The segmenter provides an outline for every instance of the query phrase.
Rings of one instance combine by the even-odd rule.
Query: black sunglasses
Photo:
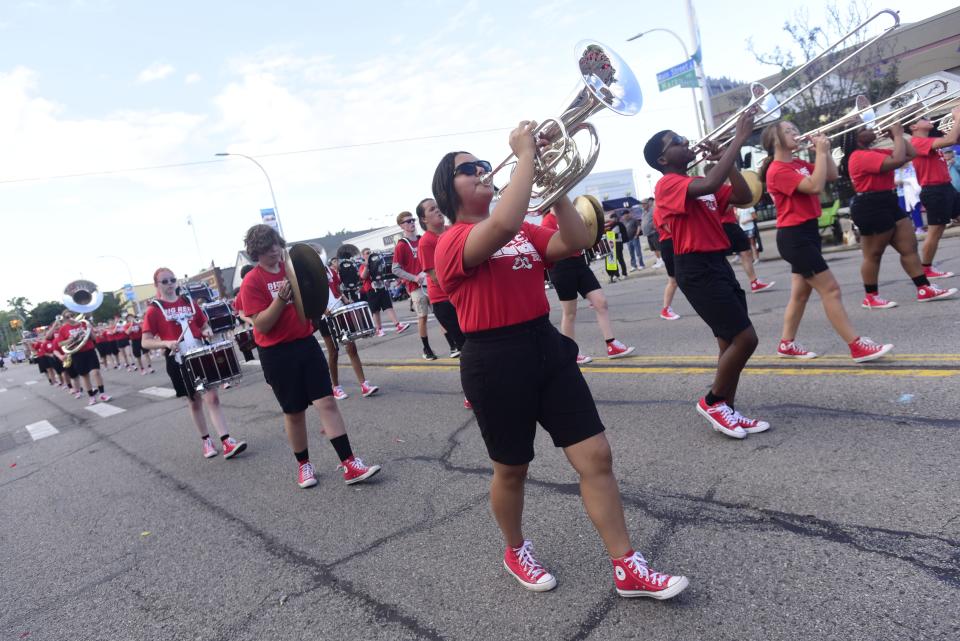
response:
[[[661,157],[671,146],[678,145],[682,145],[687,143],[687,139],[675,133],[671,139],[664,146],[661,153]]]
[[[175,279],[163,279],[159,280],[159,283],[164,285],[173,284],[177,282],[177,280]]]
[[[414,223],[415,221],[415,220],[411,218],[412,219],[406,219],[400,222],[402,223],[399,224],[403,224]]]
[[[488,161],[478,160],[476,161],[470,161],[462,163],[454,169],[454,176],[461,174],[472,176],[477,175],[477,168],[481,169],[484,174],[491,172],[492,168],[491,164]]]

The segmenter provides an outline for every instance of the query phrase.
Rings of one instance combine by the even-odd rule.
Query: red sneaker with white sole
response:
[[[401,322],[396,325],[396,331],[398,334],[403,332],[410,327],[408,323]]]
[[[614,338],[611,342],[607,343],[607,356],[611,359],[621,358],[629,356],[635,351],[635,347],[631,346],[628,347],[618,340]]]
[[[208,437],[202,441],[202,455],[206,458],[211,458],[217,456],[217,451],[215,447],[211,438]]]
[[[238,441],[232,437],[227,437],[226,439],[221,441],[223,449],[223,457],[226,459],[230,459],[239,454],[246,449],[247,443],[243,441]]]
[[[298,473],[298,479],[297,483],[300,488],[308,488],[317,485],[317,482],[312,464],[309,461],[305,461],[299,464]]]
[[[532,544],[528,539],[518,548],[509,547],[505,550],[503,562],[505,569],[525,588],[532,591],[549,591],[556,587],[557,582],[554,576],[548,572],[533,555]]]
[[[749,434],[764,432],[770,428],[770,424],[765,421],[749,418],[742,415],[738,411],[734,410],[734,417],[742,429]]]
[[[804,360],[812,359],[817,357],[816,353],[804,349],[802,345],[795,341],[789,341],[781,340],[778,347],[777,356],[783,358],[792,358]]]
[[[333,395],[336,400],[345,400],[350,396],[343,390],[342,386],[337,385],[333,389]]]
[[[685,576],[673,576],[655,571],[648,566],[646,561],[640,553],[632,551],[625,556],[617,559],[611,559],[613,565],[616,590],[620,596],[631,598],[638,597],[648,597],[660,600],[672,598],[688,587],[689,581]]]
[[[663,308],[660,313],[660,318],[664,320],[677,320],[681,317],[673,311],[672,307],[668,306]]]
[[[775,281],[765,282],[758,278],[750,283],[751,289],[751,293],[756,293],[768,290],[775,285]]]
[[[870,361],[880,358],[892,350],[893,344],[880,344],[867,337],[859,337],[849,344],[851,356],[854,361],[858,363]]]
[[[868,309],[887,309],[897,307],[898,303],[883,298],[877,294],[867,293],[864,298],[861,304],[862,307]]]
[[[463,407],[468,410],[472,410],[472,405],[469,400],[465,397],[463,403]]]
[[[352,456],[340,464],[337,469],[343,471],[345,483],[349,485],[365,481],[377,474],[382,468],[378,465],[368,466],[364,464],[362,460],[356,456]]]
[[[583,365],[591,363],[593,359],[589,355],[578,354],[576,359],[577,365]]]
[[[375,394],[379,391],[379,387],[370,383],[368,381],[364,381],[361,384],[362,397],[367,397],[371,396]]]
[[[917,291],[917,302],[927,302],[944,299],[951,297],[958,292],[957,288],[943,289],[934,284],[929,284],[931,285],[919,287]]]
[[[949,278],[954,276],[954,273],[949,271],[943,272],[931,266],[924,266],[924,272],[925,276],[929,279]]]
[[[739,422],[735,417],[735,413],[725,401],[720,401],[712,405],[707,404],[705,396],[698,401],[697,410],[711,425],[715,430],[731,438],[742,439],[747,436],[746,431],[740,426]]]

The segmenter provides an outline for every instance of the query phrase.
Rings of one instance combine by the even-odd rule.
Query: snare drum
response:
[[[234,336],[238,348],[242,351],[251,351],[256,346],[252,329],[245,329],[235,332]]]
[[[613,249],[612,244],[608,238],[602,237],[599,242],[594,245],[591,249],[596,258],[602,258],[613,253]]]
[[[232,341],[221,341],[213,344],[199,347],[186,352],[183,356],[183,367],[189,378],[186,383],[194,386],[197,391],[213,388],[222,383],[236,380],[242,377],[241,367]]]
[[[341,344],[372,336],[377,333],[369,306],[365,301],[346,305],[331,313],[328,318],[332,334],[336,334]]]
[[[225,332],[234,328],[235,324],[235,319],[227,303],[223,301],[216,301],[201,306],[208,318],[208,322],[211,330],[215,333]]]

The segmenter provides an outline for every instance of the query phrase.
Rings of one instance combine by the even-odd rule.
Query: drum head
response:
[[[289,249],[287,263],[287,278],[294,287],[294,301],[297,308],[298,317],[302,320],[309,318],[318,318],[325,312],[330,293],[326,268],[319,253],[311,246],[307,244],[295,244]]]

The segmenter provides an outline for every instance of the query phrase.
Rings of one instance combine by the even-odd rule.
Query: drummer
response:
[[[145,314],[141,342],[143,349],[163,349],[166,359],[166,370],[178,397],[187,397],[192,418],[200,434],[202,445],[202,454],[206,459],[217,456],[217,450],[209,434],[203,410],[204,405],[220,438],[224,459],[232,458],[246,449],[247,443],[231,437],[216,389],[205,390],[202,394],[196,391],[182,362],[184,350],[190,345],[199,345],[201,338],[212,338],[213,334],[207,322],[207,317],[194,300],[176,295],[177,280],[172,270],[164,267],[155,270],[154,279],[157,295]],[[190,335],[186,336],[181,324],[182,319]]]
[[[345,482],[350,485],[368,480],[380,471],[380,465],[367,466],[353,453],[344,421],[333,395],[333,388],[323,353],[313,334],[314,329],[310,320],[300,320],[293,304],[293,290],[288,280],[283,259],[285,240],[269,225],[260,224],[250,228],[245,235],[245,252],[259,264],[243,279],[240,293],[244,313],[253,320],[255,340],[257,344],[265,377],[271,386],[283,412],[286,433],[298,465],[298,485],[302,488],[316,486],[317,479],[309,457],[305,410],[312,405],[319,414],[322,433],[329,439],[339,459]]]

